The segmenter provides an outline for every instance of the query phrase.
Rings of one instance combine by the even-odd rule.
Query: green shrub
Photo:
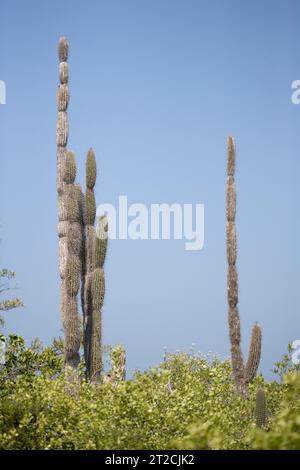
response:
[[[268,383],[259,375],[250,386],[248,401],[236,394],[230,362],[193,354],[181,353],[167,356],[159,366],[142,373],[138,371],[131,380],[95,385],[85,382],[83,369],[80,382],[71,386],[65,381],[63,371],[63,354],[61,342],[55,342],[51,347],[45,348],[40,347],[26,348],[22,338],[11,335],[7,349],[6,364],[0,369],[0,449],[240,449],[263,448],[300,448],[300,409],[299,405],[300,385],[299,376],[294,374],[288,376],[285,383]],[[258,385],[262,385],[266,392],[269,416],[267,430],[255,429],[255,393]]]

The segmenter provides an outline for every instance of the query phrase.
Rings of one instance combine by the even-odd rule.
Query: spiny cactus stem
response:
[[[258,387],[256,394],[256,404],[255,411],[256,425],[259,427],[264,427],[267,423],[267,406],[265,392],[263,388],[262,387]]]
[[[227,260],[228,264],[227,285],[228,310],[229,333],[231,345],[231,353],[233,373],[237,391],[242,395],[248,397],[248,384],[252,381],[256,374],[259,363],[261,351],[261,328],[257,324],[253,327],[248,360],[245,367],[241,346],[241,333],[240,320],[238,308],[238,275],[236,267],[237,253],[237,241],[235,220],[236,214],[236,207],[235,170],[235,164],[236,156],[234,139],[229,136],[227,146],[227,181],[226,204],[227,226]]]

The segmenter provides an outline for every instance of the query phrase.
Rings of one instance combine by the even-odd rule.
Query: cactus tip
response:
[[[59,61],[62,62],[66,62],[68,58],[68,48],[69,48],[67,39],[65,38],[67,37],[60,37],[59,42],[58,49],[59,57]]]

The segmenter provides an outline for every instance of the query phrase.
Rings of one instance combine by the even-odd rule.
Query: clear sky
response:
[[[79,182],[83,182],[85,153],[91,145],[95,149],[99,170],[96,192],[97,202],[116,202],[119,195],[127,195],[129,203],[205,203],[205,245],[200,252],[184,251],[184,241],[110,241],[106,266],[107,290],[103,312],[104,340],[106,344],[123,343],[127,349],[129,370],[157,364],[163,357],[164,347],[171,351],[195,348],[205,353],[213,351],[224,357],[229,356],[226,292],[225,186],[226,141],[228,133],[234,135],[237,143],[238,239],[239,303],[242,322],[243,350],[247,353],[251,326],[257,320],[263,327],[262,371],[268,376],[273,364],[285,352],[288,341],[300,339],[299,316],[300,292],[299,257],[299,191],[300,107],[291,103],[291,81],[300,79],[299,26],[300,9],[298,0],[148,0],[72,1],[2,0],[0,10],[0,79],[5,81],[7,89],[6,105],[0,105],[1,211],[1,266],[17,271],[17,293],[27,306],[6,314],[6,331],[22,334],[28,340],[38,337],[47,344],[61,332],[57,251],[56,156],[55,132],[57,111],[55,99],[58,82],[57,43],[59,36],[66,35],[70,44],[70,83],[71,99],[69,109],[70,132],[69,145],[76,153],[79,167]]]

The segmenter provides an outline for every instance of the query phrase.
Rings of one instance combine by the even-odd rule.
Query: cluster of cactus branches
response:
[[[238,277],[236,265],[237,255],[237,244],[235,218],[236,216],[236,207],[235,170],[235,163],[236,155],[234,138],[228,137],[227,180],[226,208],[227,216],[227,256],[228,268],[227,283],[228,305],[228,312],[229,330],[231,346],[231,354],[233,373],[237,391],[246,397],[248,393],[248,385],[256,375],[259,364],[261,352],[261,329],[260,325],[256,323],[253,327],[247,363],[244,362],[241,346],[241,333],[240,320],[238,308]]]
[[[87,154],[86,169],[86,191],[84,195],[80,186],[75,183],[76,173],[76,167],[75,154],[67,149],[68,137],[68,119],[67,110],[69,101],[68,74],[68,44],[66,38],[61,38],[59,42],[59,78],[60,82],[57,95],[58,116],[57,129],[57,181],[58,203],[59,268],[61,280],[61,309],[62,319],[65,335],[65,365],[75,369],[78,365],[80,358],[79,352],[83,335],[85,361],[86,365],[87,377],[92,381],[99,382],[102,364],[101,359],[101,311],[104,297],[105,287],[103,268],[107,249],[107,236],[108,226],[106,216],[101,217],[96,232],[95,228],[96,206],[94,192],[97,172],[95,154],[91,148]],[[83,315],[83,322],[81,322],[78,307],[78,294],[81,284],[81,300]]]
[[[106,216],[101,217],[95,229],[96,207],[94,189],[97,173],[95,154],[91,148],[88,152],[86,162],[86,190],[84,195],[79,184],[75,183],[76,175],[76,166],[75,155],[67,148],[68,140],[68,116],[67,112],[69,100],[68,73],[68,44],[65,38],[59,40],[59,86],[57,94],[58,119],[57,126],[57,183],[58,203],[59,269],[61,280],[61,312],[65,335],[65,365],[76,368],[80,359],[79,353],[82,336],[87,377],[92,381],[99,381],[102,367],[101,350],[101,313],[105,291],[105,280],[103,268],[107,249],[108,222]],[[233,137],[228,137],[228,144],[226,211],[227,215],[227,250],[228,272],[227,282],[228,298],[228,315],[233,373],[237,391],[247,397],[249,384],[255,376],[259,365],[261,350],[261,327],[256,323],[253,328],[247,364],[244,363],[241,345],[241,332],[238,305],[238,276],[236,267],[237,245],[235,220],[236,214],[235,165],[235,143]],[[125,352],[118,348],[113,373],[116,380],[125,379]],[[80,321],[77,298],[80,287],[83,322]]]

